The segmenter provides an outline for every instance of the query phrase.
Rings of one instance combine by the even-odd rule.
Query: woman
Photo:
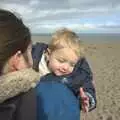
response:
[[[31,47],[32,45],[30,32],[28,28],[23,24],[22,20],[18,18],[12,13],[8,11],[4,10],[0,10],[0,119],[3,120],[36,120],[36,98],[35,89],[29,89],[35,87],[36,84],[39,80],[40,75],[31,69],[33,63],[31,55]]]
[[[32,88],[36,86],[36,85],[39,81],[40,75],[34,71],[32,70],[31,43],[31,37],[29,29],[23,24],[22,20],[18,18],[12,13],[8,11],[2,10],[0,10],[0,119],[3,120],[36,120],[36,114],[38,115],[38,119],[45,120],[62,120],[60,119],[66,120],[70,119],[79,120],[80,114],[79,105],[78,101],[71,91],[64,85],[56,81],[57,77],[49,75],[42,77],[43,81],[42,82],[38,84],[37,89],[30,89]],[[36,112],[36,98],[37,96],[38,103],[37,103],[39,107]],[[56,79],[52,82],[51,79]],[[48,82],[45,81],[50,81]]]

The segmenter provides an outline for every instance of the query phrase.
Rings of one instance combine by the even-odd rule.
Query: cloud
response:
[[[54,23],[50,22],[52,23],[49,22],[49,24],[42,23],[38,25],[36,23],[36,27],[34,28],[37,28],[33,30],[37,32],[34,33],[40,33],[38,32],[43,33],[44,33],[44,30],[47,30],[48,33],[51,33],[60,28],[66,27],[71,29],[78,33],[81,32],[88,32],[92,31],[93,32],[97,32],[99,29],[102,33],[102,31],[107,32],[111,32],[111,30],[114,32],[117,32],[118,33],[120,29],[120,25],[114,24],[116,23],[112,24],[114,23],[110,24],[109,22],[107,23],[92,24],[88,23],[81,24],[75,23],[71,24],[65,23],[60,22],[60,24]],[[114,31],[113,30],[114,28]]]
[[[32,32],[49,32],[54,30],[60,27],[68,27],[73,29],[77,31],[78,32],[83,31],[87,31],[91,30],[92,31],[101,30],[105,30],[109,32],[109,29],[114,30],[112,31],[116,30],[120,32],[119,30],[120,24],[120,0],[99,0],[101,1],[95,0],[83,0],[85,1],[77,0],[29,0],[22,1],[20,0],[3,0],[5,1],[0,1],[0,8],[2,8],[10,10],[14,12],[17,12],[22,16],[24,23],[30,27]]]

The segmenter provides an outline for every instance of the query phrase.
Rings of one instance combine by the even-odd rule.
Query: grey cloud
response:
[[[35,9],[40,10],[48,10],[53,9],[51,10],[62,9],[77,8],[83,10],[94,8],[102,8],[106,7],[111,8],[116,8],[119,4],[120,6],[120,0],[35,0],[39,3],[35,5],[34,3],[34,6],[31,5],[31,7],[37,8]],[[23,0],[25,1],[21,0],[4,0],[0,2],[1,3],[14,3],[24,5],[30,5],[31,2],[35,2],[32,0]]]
[[[0,2],[0,3],[5,4],[16,4],[14,3],[19,4],[23,4],[23,5],[27,3],[29,3],[30,0],[23,0],[25,1],[21,0],[3,0],[1,1]]]
[[[102,19],[102,20],[105,19],[111,20],[108,18],[113,18],[113,15],[119,16],[120,10],[120,0],[33,0],[35,1],[31,0],[2,0],[4,1],[0,1],[0,7],[3,7],[4,9],[4,5],[15,4],[19,6],[15,9],[17,10],[19,8],[19,11],[21,11],[21,15],[23,16],[25,23],[29,24],[29,25],[34,27],[35,26],[37,27],[38,25],[42,26],[43,23],[48,24],[53,23],[51,24],[61,23],[61,21],[65,21],[69,23],[72,23],[70,22],[72,19],[76,19],[80,21],[81,19],[85,19],[89,21],[90,18],[93,18],[94,20],[98,17]],[[120,26],[100,25],[102,26],[97,26],[100,28],[116,28]],[[22,6],[26,9],[22,10],[24,9],[20,6]],[[114,19],[118,19],[117,17]],[[39,28],[38,26],[37,30]],[[120,24],[120,21],[119,22]]]
[[[98,9],[94,10],[89,11],[91,10],[82,10],[82,11],[78,9],[79,10],[70,9],[68,10],[63,11],[65,10],[62,11],[58,10],[54,11],[54,10],[47,11],[49,12],[45,15],[41,16],[42,14],[42,10],[41,12],[37,11],[38,12],[33,13],[33,17],[29,18],[28,20],[29,22],[32,21],[40,20],[38,21],[51,20],[62,20],[77,19],[88,19],[90,17],[96,18],[102,16],[100,17],[104,17],[103,18],[107,16],[107,17],[111,16],[111,12],[105,12],[105,10],[96,10]]]
[[[71,7],[76,7],[82,9],[86,9],[96,7],[105,7],[106,6],[111,7],[115,7],[119,5],[120,5],[120,0],[83,0],[85,1],[79,0],[80,1],[76,0],[68,0],[71,5]]]
[[[102,25],[98,27],[101,28],[107,29],[105,28],[114,29],[120,29],[120,25]]]
[[[30,3],[35,1],[29,0],[24,0],[26,1],[19,0],[15,1],[17,0],[5,0],[0,3],[12,3],[16,4],[15,3],[19,5],[24,5],[30,8],[28,9],[31,9],[32,13],[35,14],[39,13],[39,11],[43,11],[44,12],[45,10],[50,11],[52,12],[47,16],[52,16],[50,17],[57,16],[53,14],[55,11],[60,10],[68,10],[68,11],[73,8],[77,9],[82,10],[82,12],[78,11],[74,12],[74,14],[78,15],[79,13],[80,17],[82,15],[88,14],[86,15],[92,14],[90,15],[95,14],[95,15],[105,12],[103,13],[108,12],[112,12],[112,11],[114,12],[119,5],[120,7],[120,0],[36,0],[37,2],[37,4],[32,4]],[[63,14],[63,16],[67,16],[70,14],[68,13],[60,13],[61,15]],[[70,13],[73,14],[73,12]]]

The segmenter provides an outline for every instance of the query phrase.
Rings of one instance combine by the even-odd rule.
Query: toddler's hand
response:
[[[83,89],[84,88],[80,88],[80,95],[82,103],[81,105],[82,107],[82,111],[84,112],[88,112],[89,108],[89,98],[85,93]]]

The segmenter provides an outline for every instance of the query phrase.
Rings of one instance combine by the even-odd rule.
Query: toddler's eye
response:
[[[63,59],[58,59],[58,61],[62,63],[66,61]]]

